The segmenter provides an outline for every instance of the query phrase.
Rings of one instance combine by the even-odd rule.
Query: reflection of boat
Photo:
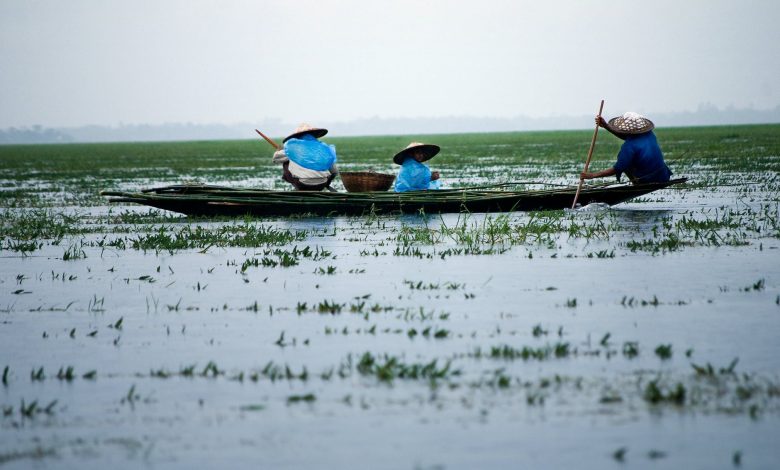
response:
[[[297,214],[336,215],[358,215],[372,213],[403,213],[498,212],[563,209],[571,206],[577,186],[552,189],[519,191],[499,189],[505,185],[432,191],[420,191],[403,193],[381,192],[350,193],[326,192],[274,191],[255,189],[245,189],[205,185],[177,185],[132,192],[104,191],[102,195],[110,197],[109,201],[116,203],[136,203],[190,215],[203,216],[240,216],[244,215],[267,216],[281,216]],[[687,180],[682,178],[663,183],[584,186],[577,201],[583,205],[594,203],[617,204]]]

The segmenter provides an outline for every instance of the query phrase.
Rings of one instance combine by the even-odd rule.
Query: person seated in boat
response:
[[[328,187],[338,173],[338,169],[336,165],[337,157],[334,146],[322,142],[317,139],[327,134],[327,129],[314,127],[305,123],[300,125],[288,136],[283,141],[283,148],[276,151],[273,155],[273,162],[282,165],[283,171],[283,180],[292,184],[297,190],[310,191],[319,191]]]
[[[440,147],[436,145],[416,142],[412,142],[404,149],[396,154],[393,158],[393,162],[402,167],[395,182],[395,192],[402,192],[435,189],[440,189],[440,174],[436,171],[432,172],[423,162],[428,161],[440,152]]]
[[[611,168],[597,172],[581,172],[581,179],[588,179],[617,175],[618,182],[624,172],[634,184],[658,182],[668,182],[672,173],[665,162],[653,130],[654,126],[653,122],[643,116],[633,112],[627,112],[622,115],[611,119],[608,123],[600,116],[596,116],[596,124],[624,141],[618,154],[616,163]]]

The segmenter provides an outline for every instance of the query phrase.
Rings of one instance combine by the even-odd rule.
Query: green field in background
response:
[[[194,182],[213,184],[249,185],[286,190],[290,186],[280,180],[280,167],[271,163],[272,148],[259,138],[249,140],[125,143],[23,145],[0,146],[0,205],[17,207],[36,206],[39,196],[54,193],[69,194],[82,205],[99,204],[99,190],[113,189],[129,182],[152,185]],[[592,131],[550,131],[498,133],[356,137],[326,136],[324,140],[336,146],[341,171],[373,170],[383,172],[397,172],[391,157],[411,141],[436,143],[442,147],[441,153],[429,163],[432,168],[441,171],[444,183],[451,186],[511,181],[576,182],[583,165],[592,135]],[[656,133],[668,163],[676,175],[692,178],[689,184],[700,185],[729,183],[730,173],[737,172],[760,175],[761,181],[780,171],[780,124],[762,125],[657,129]],[[610,167],[622,141],[601,130],[591,168],[595,170]]]

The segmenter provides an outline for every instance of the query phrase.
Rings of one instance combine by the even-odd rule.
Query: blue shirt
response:
[[[431,171],[427,166],[408,156],[403,162],[399,173],[395,183],[395,192],[401,192],[434,189],[438,189],[438,180],[434,181],[431,180]]]
[[[615,169],[618,181],[625,171],[636,183],[661,182],[668,182],[672,173],[665,163],[662,152],[657,142],[656,135],[651,131],[642,134],[626,136],[625,142],[621,145],[616,164],[612,167]]]

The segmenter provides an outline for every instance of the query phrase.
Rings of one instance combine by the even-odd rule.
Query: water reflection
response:
[[[675,211],[669,210],[647,210],[627,209],[614,208],[610,209],[613,216],[620,225],[630,229],[634,229],[644,232],[649,232],[654,229],[659,228],[675,214]]]

